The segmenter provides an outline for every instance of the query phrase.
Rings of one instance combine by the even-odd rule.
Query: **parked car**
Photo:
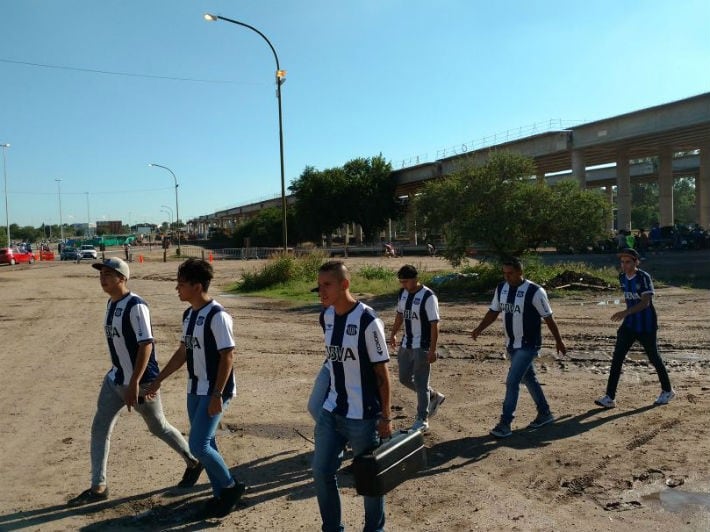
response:
[[[81,254],[77,249],[71,246],[63,246],[60,256],[60,260],[64,261],[67,260],[71,260],[75,261],[80,258]]]
[[[82,245],[79,251],[80,255],[81,255],[80,259],[97,259],[97,251],[93,245]]]
[[[12,265],[19,263],[33,263],[36,259],[35,255],[31,252],[22,250],[15,246],[12,247],[0,248],[0,263],[6,263]]]

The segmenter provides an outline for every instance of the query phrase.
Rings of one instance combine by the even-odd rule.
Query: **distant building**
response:
[[[135,234],[136,236],[140,236],[144,237],[149,236],[157,232],[157,225],[153,224],[138,224],[131,227],[131,232]]]
[[[106,234],[117,235],[123,233],[123,226],[122,221],[97,221],[96,229],[97,235]]]

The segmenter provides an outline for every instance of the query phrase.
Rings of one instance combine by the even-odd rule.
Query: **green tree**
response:
[[[282,212],[280,207],[271,207],[260,211],[257,215],[237,227],[234,231],[232,240],[236,247],[244,247],[247,238],[250,247],[281,247],[283,243],[282,240]],[[293,216],[289,208],[287,211],[287,223],[289,227],[294,227],[295,223]]]
[[[608,215],[608,204],[600,194],[580,190],[574,182],[562,183],[553,187],[534,179],[535,169],[533,160],[511,152],[494,152],[483,166],[465,166],[452,176],[439,181],[426,184],[416,200],[417,207],[428,231],[441,231],[446,243],[445,256],[453,265],[458,265],[472,246],[482,247],[501,257],[537,248],[544,242],[553,245],[571,242],[584,243],[603,233],[603,223]]]
[[[362,226],[365,242],[375,242],[377,233],[386,227],[389,219],[398,217],[401,209],[395,195],[396,183],[391,166],[381,154],[374,157],[353,159],[344,165],[343,170],[346,176],[348,196],[345,211],[349,218],[344,221],[354,222]]]
[[[659,220],[659,187],[657,181],[648,183],[638,183],[631,186],[631,222],[633,228],[643,228],[647,229]],[[693,178],[685,177],[674,179],[673,188],[674,222],[684,224],[689,224],[696,221],[696,197],[695,182]]]
[[[295,211],[296,224],[302,241],[306,240],[319,242],[324,234],[329,238],[335,229],[350,220],[344,214],[344,210],[348,203],[348,194],[345,174],[342,168],[333,168],[320,171],[308,165],[301,175],[289,188],[294,194],[296,198]]]
[[[322,235],[329,237],[335,229],[344,224],[354,222],[362,227],[366,242],[373,242],[378,231],[385,227],[389,219],[397,217],[400,211],[400,206],[395,196],[396,181],[391,174],[391,165],[381,155],[373,157],[352,159],[343,166],[320,171],[308,166],[299,178],[289,187],[296,197],[296,210],[298,223],[309,240],[319,241]]]

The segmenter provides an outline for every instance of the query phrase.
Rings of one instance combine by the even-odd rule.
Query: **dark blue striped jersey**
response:
[[[407,349],[428,349],[431,344],[431,324],[440,321],[437,297],[432,290],[422,284],[420,288],[416,293],[411,293],[404,289],[400,290],[396,311],[403,316],[404,331],[401,346]]]
[[[184,344],[186,349],[186,359],[188,374],[187,390],[188,394],[205,395],[212,395],[219,367],[220,355],[219,350],[236,347],[233,336],[233,322],[231,317],[216,300],[211,300],[197,311],[189,308],[183,313],[183,335],[181,340]],[[223,398],[236,396],[235,370],[231,369],[229,377],[223,389]]]
[[[109,351],[113,367],[109,372],[109,377],[116,385],[127,385],[132,377],[138,352],[138,348],[141,343],[150,342],[152,346],[148,364],[141,378],[140,383],[152,382],[157,377],[159,370],[156,358],[149,309],[145,301],[134,293],[130,292],[116,302],[109,299],[104,324]]]
[[[381,413],[382,407],[374,369],[375,364],[388,362],[389,358],[382,321],[377,317],[373,309],[359,301],[347,314],[341,316],[336,314],[334,307],[329,307],[321,311],[320,322],[324,332],[326,359],[325,363],[330,373],[330,387],[323,406],[326,410],[351,419],[369,419],[378,417]]]
[[[627,309],[632,307],[639,303],[643,294],[655,294],[651,276],[646,272],[637,268],[634,277],[628,278],[624,272],[620,272],[619,279],[621,288],[624,294]],[[650,305],[640,312],[626,316],[622,325],[631,329],[638,333],[653,332],[657,330],[657,315],[652,300]]]
[[[545,290],[537,284],[525,279],[518,287],[512,287],[506,282],[500,283],[497,287],[490,307],[491,311],[503,313],[504,328],[506,339],[506,346],[508,350],[523,348],[539,349],[541,345],[541,319],[552,316],[552,311]]]

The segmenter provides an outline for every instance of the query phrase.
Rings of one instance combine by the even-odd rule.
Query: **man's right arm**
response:
[[[472,331],[471,336],[475,341],[481,333],[491,324],[497,319],[499,312],[494,311],[489,309],[488,311],[478,326]]]

